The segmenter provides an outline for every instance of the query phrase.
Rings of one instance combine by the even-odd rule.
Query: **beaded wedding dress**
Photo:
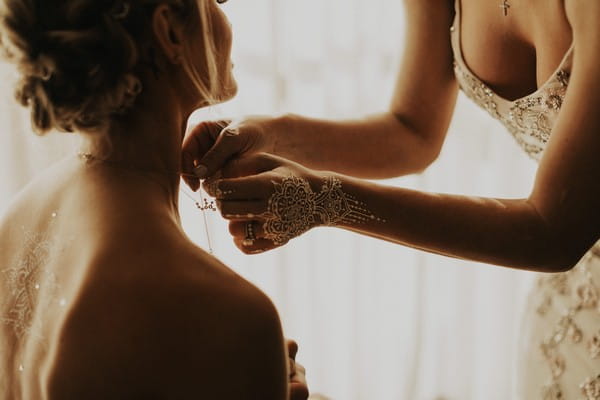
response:
[[[600,399],[600,303],[598,298],[600,279],[600,241],[581,260],[571,271],[555,274],[540,274],[528,298],[521,330],[516,395],[521,400],[545,400]],[[510,101],[496,94],[470,71],[462,56],[460,42],[460,7],[457,0],[455,18],[451,31],[455,73],[462,91],[471,99],[504,125],[524,151],[536,161],[540,160],[563,102],[569,82],[573,53],[572,47],[568,50],[559,66],[546,83],[533,93],[514,101]]]

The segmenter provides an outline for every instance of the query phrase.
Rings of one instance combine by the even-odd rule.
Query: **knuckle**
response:
[[[206,122],[201,122],[193,127],[192,129],[191,127],[191,132],[190,137],[198,135],[202,135],[206,130]]]
[[[239,136],[241,132],[240,126],[239,125],[237,126],[230,126],[226,127],[222,130],[220,134],[223,139],[226,140],[236,140]]]
[[[229,225],[229,231],[231,235],[235,237],[240,236],[241,230],[241,225],[239,222],[235,221],[236,222],[230,222]]]
[[[257,153],[256,158],[257,160],[264,163],[269,162],[273,160],[273,158],[270,154],[263,152],[258,154]]]
[[[298,345],[296,341],[292,339],[289,339],[288,342],[288,346],[289,352],[292,356],[293,357],[295,356],[298,350]]]

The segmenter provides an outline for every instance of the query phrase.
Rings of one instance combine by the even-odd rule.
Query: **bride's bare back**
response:
[[[187,119],[196,108],[230,99],[236,92],[230,58],[232,35],[229,23],[216,0],[114,0],[47,0],[43,2],[0,1],[0,46],[20,72],[16,92],[21,103],[30,107],[34,130],[41,134],[54,130],[80,133],[87,158],[70,157],[43,174],[21,193],[0,221],[0,399],[191,399],[287,399],[288,363],[279,318],[273,305],[264,294],[193,244],[182,231],[177,206],[181,150]]]
[[[228,399],[254,398],[260,393],[263,398],[286,398],[286,362],[278,317],[270,301],[257,289],[190,242],[156,200],[144,199],[144,188],[153,183],[142,178],[132,182],[131,172],[103,166],[88,167],[74,157],[60,163],[28,186],[14,202],[0,224],[0,399],[87,398],[189,398],[194,397]]]

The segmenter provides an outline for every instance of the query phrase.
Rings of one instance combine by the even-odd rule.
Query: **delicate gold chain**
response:
[[[95,161],[104,163],[112,165],[119,168],[127,169],[142,172],[161,174],[166,175],[187,177],[194,178],[198,179],[197,175],[185,173],[182,171],[156,170],[152,170],[139,168],[131,166],[128,166],[122,162],[106,160],[106,159],[99,158],[90,153],[80,152],[76,155],[81,159],[87,162]]]
[[[210,254],[213,254],[213,250],[209,232],[208,228],[208,224],[206,210],[217,211],[213,200],[209,203],[207,199],[202,195],[202,189],[199,190],[200,202],[197,201],[184,187],[180,186],[180,190],[190,199],[194,202],[197,208],[201,210],[203,217],[205,232],[206,233],[208,249]]]

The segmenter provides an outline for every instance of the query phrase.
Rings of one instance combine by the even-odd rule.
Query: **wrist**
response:
[[[374,220],[383,221],[368,209],[367,205],[349,193],[346,177],[332,172],[317,172],[313,174],[311,185],[315,194],[314,200],[315,204],[314,220],[316,221],[316,226],[334,226],[346,228],[363,224]]]
[[[294,139],[296,135],[296,128],[300,122],[301,116],[294,114],[288,113],[271,119],[271,126],[268,127],[271,133],[267,139],[269,143],[267,152],[273,154],[296,161],[297,158],[293,156],[295,146],[294,143]]]

